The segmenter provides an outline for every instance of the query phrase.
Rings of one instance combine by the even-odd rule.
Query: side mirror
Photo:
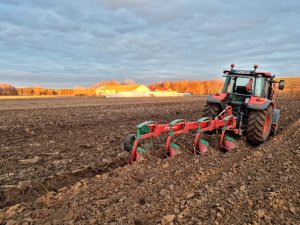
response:
[[[279,90],[283,90],[284,88],[285,81],[284,80],[280,80],[279,83]]]

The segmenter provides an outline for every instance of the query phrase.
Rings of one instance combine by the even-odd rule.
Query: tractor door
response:
[[[254,90],[253,91],[253,95],[265,98],[268,98],[269,96],[269,85],[270,85],[268,81],[267,83],[267,78],[263,77],[257,77],[255,80]]]

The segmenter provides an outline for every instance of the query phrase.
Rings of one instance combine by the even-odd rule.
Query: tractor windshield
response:
[[[265,78],[261,77],[254,77],[244,76],[246,77],[240,76],[227,76],[226,79],[224,90],[225,91],[229,93],[239,94],[246,95],[253,95],[265,97]]]

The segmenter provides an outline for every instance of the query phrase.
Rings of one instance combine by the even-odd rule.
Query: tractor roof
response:
[[[270,77],[272,76],[271,73],[267,72],[258,72],[251,70],[224,70],[223,73],[229,75],[241,75],[252,76],[256,76],[260,75],[264,77]]]

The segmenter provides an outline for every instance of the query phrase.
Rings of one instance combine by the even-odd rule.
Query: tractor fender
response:
[[[266,109],[271,103],[273,105],[272,101],[268,99],[262,97],[252,96],[251,96],[248,103],[247,108],[252,109],[258,110],[262,110]]]
[[[225,103],[227,102],[223,101],[227,98],[227,93],[216,93],[218,94],[210,95],[207,99],[207,103],[215,103],[220,104],[222,108],[224,108],[226,104]]]
[[[280,116],[280,110],[278,109],[274,109],[273,111],[272,124],[277,124],[279,120]]]

